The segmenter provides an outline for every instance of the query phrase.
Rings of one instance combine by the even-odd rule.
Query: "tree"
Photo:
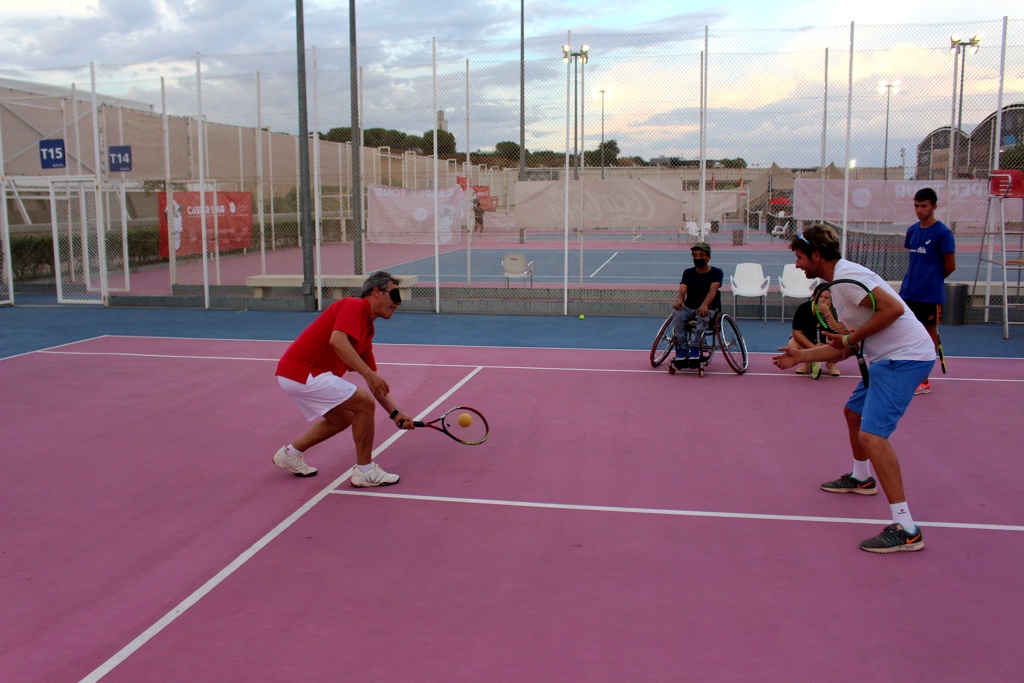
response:
[[[520,152],[520,146],[518,143],[509,141],[504,141],[496,144],[495,149],[496,156],[512,161],[518,161]]]
[[[448,131],[442,130],[437,130],[437,151],[439,155],[452,155],[456,154],[456,145],[454,135]],[[429,130],[423,133],[423,141],[426,146],[425,153],[432,153],[433,148],[434,134],[434,130]]]
[[[326,141],[341,143],[351,142],[351,127],[339,127],[330,129],[325,135],[321,133],[321,138]]]
[[[1018,144],[1003,151],[1000,160],[1000,167],[1006,169],[1020,169],[1024,170],[1024,144]]]
[[[734,159],[724,158],[721,162],[722,167],[729,168],[747,168],[747,162],[742,158],[738,158]]]
[[[618,165],[618,156],[620,153],[620,149],[616,140],[612,139],[598,144],[597,149],[589,152],[585,152],[584,157],[585,164],[590,167],[597,167],[601,166],[603,161],[604,166],[614,166]],[[602,156],[602,148],[603,150],[603,159]]]

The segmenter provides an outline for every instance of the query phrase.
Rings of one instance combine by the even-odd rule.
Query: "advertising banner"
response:
[[[908,227],[917,221],[913,206],[913,196],[919,189],[930,187],[936,191],[939,199],[935,217],[948,224],[950,212],[954,221],[982,225],[985,219],[989,192],[987,180],[962,179],[953,181],[953,193],[948,192],[945,181],[926,180],[914,181],[890,180],[850,180],[848,221],[852,223],[891,223]],[[796,178],[794,184],[793,216],[800,220],[825,220],[841,224],[843,219],[844,179],[825,180],[806,178]]]
[[[252,212],[252,194],[247,192],[220,192],[216,194],[216,206],[214,202],[214,193],[208,191],[205,198],[207,241],[207,250],[210,254],[218,249],[222,252],[228,250],[249,248],[252,243],[253,217]],[[167,221],[167,193],[159,193],[160,228],[159,255],[165,258],[169,256],[169,243],[173,245],[175,254],[179,256],[202,254],[202,236],[200,192],[174,192],[173,197],[173,220],[169,240]]]
[[[372,243],[434,244],[434,190],[397,188],[383,185],[370,185],[368,189],[368,223],[367,240]],[[438,240],[440,244],[456,244],[460,242],[460,226],[467,210],[465,193],[458,184],[438,189]]]

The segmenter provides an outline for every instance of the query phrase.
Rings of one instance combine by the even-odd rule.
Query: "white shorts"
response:
[[[348,381],[329,372],[325,372],[314,377],[311,373],[305,384],[280,376],[276,376],[280,386],[293,400],[308,421],[312,422],[343,403],[353,396],[357,390],[356,386]]]

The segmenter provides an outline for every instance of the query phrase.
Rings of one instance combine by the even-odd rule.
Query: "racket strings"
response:
[[[872,316],[873,310],[870,306],[865,304],[869,297],[868,293],[861,287],[855,284],[849,284],[839,283],[832,286],[823,292],[819,298],[819,308],[824,322],[830,331],[839,334],[847,334],[852,330],[860,327]]]
[[[462,411],[458,411],[444,417],[443,423],[445,430],[458,440],[463,442],[474,443],[483,441],[488,436],[488,427],[486,422],[480,415]],[[460,423],[460,417],[464,415],[469,418]],[[463,426],[463,422],[469,423]]]
[[[833,333],[842,334],[848,333],[848,328],[843,324],[835,307],[833,298],[830,290],[825,290],[820,295],[816,303],[819,315],[827,330]]]

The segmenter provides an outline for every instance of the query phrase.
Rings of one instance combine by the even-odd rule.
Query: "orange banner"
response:
[[[237,249],[251,247],[253,222],[251,192],[218,192],[214,203],[214,193],[207,192],[205,198],[207,245],[207,253]],[[170,252],[169,244],[173,244],[175,254],[179,256],[203,253],[202,240],[202,210],[200,192],[174,192],[173,197],[173,222],[169,239],[167,220],[167,193],[160,193],[158,199],[160,216],[159,251],[160,257],[167,258]]]

